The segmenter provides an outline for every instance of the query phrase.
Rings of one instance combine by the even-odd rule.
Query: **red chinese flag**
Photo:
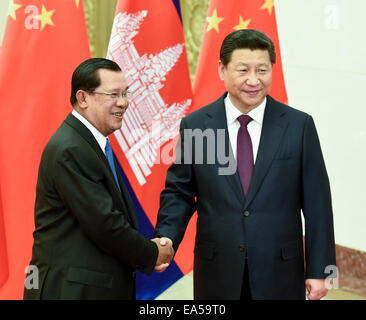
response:
[[[25,270],[30,260],[33,241],[35,191],[39,163],[42,151],[51,136],[72,109],[69,100],[71,89],[70,84],[73,70],[84,60],[90,57],[90,53],[82,1],[78,0],[32,0],[12,0],[10,4],[9,14],[3,42],[0,64],[0,88],[1,106],[0,129],[0,183],[9,275],[7,280],[0,289],[0,299],[21,299],[23,294]]]
[[[219,53],[222,42],[227,35],[232,32],[239,29],[255,29],[263,32],[273,40],[276,50],[276,63],[273,68],[273,72],[272,87],[269,94],[276,99],[287,104],[287,97],[283,74],[275,14],[274,0],[210,0],[201,48],[193,87],[194,103],[193,109],[197,109],[214,101],[222,94],[226,91],[223,81],[218,77],[218,69]]]

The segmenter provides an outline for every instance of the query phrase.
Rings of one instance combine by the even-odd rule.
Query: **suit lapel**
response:
[[[206,127],[215,130],[215,136],[217,141],[217,135],[218,129],[223,129],[225,133],[225,155],[230,157],[234,161],[236,167],[236,163],[230,141],[228,133],[227,120],[226,116],[224,100],[227,94],[226,92],[224,95],[220,97],[217,101],[213,103],[211,107],[207,113],[208,118],[205,122]],[[245,197],[242,188],[239,176],[236,169],[234,174],[226,175],[224,176],[239,201],[244,204]],[[216,153],[221,152],[220,147],[216,141]],[[216,161],[217,171],[220,165],[216,156]]]
[[[127,200],[124,196],[124,192],[127,192],[126,194],[129,195],[125,184],[119,173],[116,169],[120,185],[121,191],[119,190],[117,185],[113,174],[107,159],[104,153],[96,140],[93,135],[86,126],[70,113],[65,120],[66,123],[72,127],[88,142],[99,158],[105,165],[110,174],[110,178],[112,182],[115,187],[115,195],[119,198],[122,205],[124,211],[127,212],[127,217],[129,221],[133,227],[137,228],[137,218],[134,216],[135,210],[131,211],[131,207]],[[117,165],[115,164],[117,169]]]
[[[267,173],[271,163],[280,144],[287,126],[286,122],[282,117],[286,111],[280,107],[279,103],[274,100],[269,96],[267,96],[267,101],[264,116],[260,140],[259,147],[251,183],[248,192],[245,207],[248,207],[258,191]]]
[[[104,162],[109,168],[109,164],[107,159],[93,135],[85,125],[70,113],[66,119],[65,120],[66,123],[72,127],[89,143],[92,148],[96,153],[102,162]]]

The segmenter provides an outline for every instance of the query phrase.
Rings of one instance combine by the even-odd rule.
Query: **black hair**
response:
[[[72,76],[70,101],[73,106],[77,103],[76,94],[78,90],[92,91],[99,86],[101,82],[98,71],[100,69],[108,69],[116,72],[121,71],[121,69],[118,64],[111,60],[106,59],[102,58],[91,58],[81,63],[74,71]]]
[[[269,54],[271,63],[274,64],[276,61],[275,46],[271,39],[264,33],[260,31],[251,29],[242,29],[233,32],[227,35],[223,41],[220,50],[220,60],[225,67],[231,60],[232,54],[234,50],[238,49],[263,50],[267,50]]]

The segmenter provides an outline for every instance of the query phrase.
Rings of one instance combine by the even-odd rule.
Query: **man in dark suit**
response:
[[[135,277],[135,269],[150,275],[156,265],[164,268],[170,261],[174,250],[168,246],[162,247],[157,239],[148,240],[138,232],[137,217],[131,198],[119,172],[107,137],[121,127],[123,115],[129,104],[127,82],[118,65],[112,61],[98,58],[86,60],[77,67],[73,74],[72,81],[71,103],[74,108],[52,137],[45,148],[41,159],[36,190],[34,243],[30,265],[35,266],[39,273],[39,282],[37,286],[25,286],[24,299],[134,299]]]
[[[162,244],[173,244],[173,248],[177,250],[189,220],[196,209],[198,214],[194,262],[194,299],[305,299],[306,287],[309,299],[319,299],[327,294],[325,268],[329,265],[335,265],[335,250],[331,198],[328,178],[315,126],[311,116],[281,103],[268,96],[272,79],[272,67],[275,62],[275,50],[273,42],[263,33],[255,30],[239,30],[228,35],[224,40],[220,51],[219,74],[228,91],[216,101],[190,114],[182,120],[176,160],[167,172],[166,186],[162,193],[155,235],[162,238]],[[305,254],[303,248],[302,211],[305,223]],[[228,159],[225,167],[222,160]]]

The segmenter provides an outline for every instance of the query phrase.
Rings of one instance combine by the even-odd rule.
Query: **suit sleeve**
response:
[[[334,235],[333,218],[331,196],[329,181],[317,133],[314,122],[311,116],[308,116],[305,123],[303,139],[302,172],[302,205],[305,222],[305,247],[306,269],[306,278],[325,278],[328,276],[325,272],[325,268],[329,265],[336,265]]]
[[[192,162],[192,139],[184,133],[186,128],[184,121],[182,119],[180,129],[180,137],[177,144],[176,153],[176,160],[170,167],[167,172],[165,188],[161,193],[160,200],[160,208],[158,214],[156,227],[154,232],[157,237],[165,236],[173,240],[173,246],[176,251],[183,238],[185,231],[189,221],[196,209],[196,186]]]
[[[99,161],[88,161],[88,155],[83,153],[78,150],[66,150],[55,165],[54,174],[55,186],[63,201],[77,220],[81,228],[88,238],[104,251],[120,260],[122,262],[145,273],[150,274],[155,266],[158,254],[158,249],[155,243],[147,239],[131,226],[126,218],[127,213],[116,210],[113,204],[113,200],[109,192],[101,166],[104,164]]]

